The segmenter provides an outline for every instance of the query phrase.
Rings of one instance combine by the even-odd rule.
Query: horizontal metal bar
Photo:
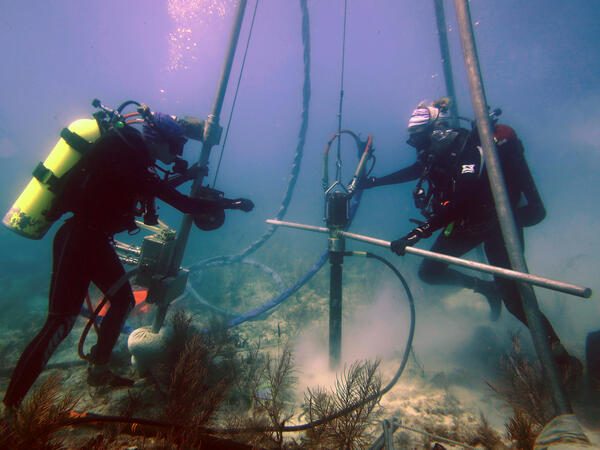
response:
[[[585,298],[591,297],[592,292],[591,288],[579,286],[508,269],[472,261],[429,251],[412,247],[406,247],[406,253],[428,258],[482,272],[490,273],[502,277],[525,282],[541,287]],[[390,242],[383,240],[348,232],[338,231],[338,235],[347,238],[372,244],[383,247],[390,248]],[[331,232],[328,228],[268,219],[267,222],[273,225],[300,229],[317,232],[327,233]]]
[[[288,227],[310,231],[326,233],[329,233],[329,229],[325,227],[320,227],[302,224],[271,219],[267,219],[266,222],[273,225],[280,226]]]

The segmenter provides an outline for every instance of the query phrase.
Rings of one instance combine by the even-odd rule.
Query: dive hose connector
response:
[[[121,115],[118,110],[114,110],[102,104],[99,99],[96,98],[92,100],[92,106],[98,109],[103,112],[110,122],[114,123],[122,121]]]
[[[152,121],[152,112],[148,106],[144,104],[143,104],[139,106],[138,106],[137,110],[138,114],[142,117],[143,120],[150,122]]]
[[[342,237],[334,236],[330,236],[328,240],[328,250],[331,254],[331,252],[340,253],[345,253],[345,239]],[[330,234],[335,235],[338,233],[333,232]]]

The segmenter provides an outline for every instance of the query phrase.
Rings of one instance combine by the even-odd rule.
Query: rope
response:
[[[310,75],[310,43],[309,16],[306,0],[300,0],[300,4],[302,12],[302,32],[304,71],[303,97],[300,132],[299,133],[295,156],[293,161],[290,179],[281,205],[276,217],[279,221],[285,216],[291,199],[298,176],[302,159],[308,125],[309,106],[311,90]],[[262,236],[240,253],[235,255],[221,256],[215,257],[200,261],[192,266],[195,269],[208,264],[213,265],[224,265],[231,264],[243,259],[257,250],[274,234],[276,227],[270,226]]]
[[[341,76],[340,98],[339,102],[338,119],[338,133],[341,133],[342,127],[342,111],[343,107],[344,85],[344,78],[345,56],[346,34],[347,10],[347,0],[345,0],[344,5],[343,39],[342,40],[342,53]],[[341,152],[341,140],[338,140],[337,150],[336,173],[336,181],[341,182],[342,173],[341,171],[342,167]]]
[[[255,6],[251,23],[247,41],[240,71],[236,87],[236,89],[229,116],[225,134],[215,174],[213,181],[213,188],[215,187],[217,178],[221,164],[222,159],[226,145],[228,135],[232,119],[233,114],[235,107],[243,73],[250,41],[251,39],[253,29],[259,0],[256,0]]]

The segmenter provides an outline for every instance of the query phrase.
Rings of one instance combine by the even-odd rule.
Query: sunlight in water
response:
[[[169,70],[188,69],[190,63],[198,59],[200,48],[198,34],[202,27],[225,16],[234,6],[235,0],[168,0],[168,13],[175,23],[174,31],[169,33]]]

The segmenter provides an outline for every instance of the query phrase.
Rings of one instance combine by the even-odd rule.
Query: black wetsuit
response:
[[[90,283],[93,282],[104,294],[126,273],[112,245],[113,234],[135,229],[135,218],[139,213],[139,202],[157,197],[185,213],[197,213],[223,206],[216,201],[193,199],[182,194],[152,171],[153,164],[140,134],[134,128],[126,127],[118,133],[110,131],[96,141],[88,155],[74,168],[61,197],[61,210],[74,213],[59,229],[54,237],[52,274],[49,298],[49,313],[43,328],[25,349],[14,371],[3,401],[8,406],[18,406],[59,344],[70,332],[80,311]],[[102,364],[108,361],[128,313],[136,305],[130,285],[127,281],[110,299],[110,307],[101,324],[97,342],[92,355],[94,364]]]
[[[480,147],[478,133],[460,129],[456,138],[445,148],[420,152],[418,159],[413,165],[376,180],[370,186],[394,184],[417,180],[422,188],[422,204],[418,205],[433,231],[445,228],[431,247],[431,251],[458,257],[483,244],[489,264],[506,268],[511,268],[498,220],[486,171],[483,151]],[[523,154],[523,146],[512,129],[504,125],[497,125],[495,129],[495,139],[510,201],[523,245],[523,228],[539,223],[545,216],[545,210]],[[425,259],[419,267],[419,277],[426,283],[452,285],[476,289],[481,280],[450,268],[443,262]],[[495,284],[507,309],[523,323],[527,324],[517,285],[514,281],[499,277],[494,277]],[[551,344],[558,343],[559,339],[547,318],[542,313],[542,321]]]

